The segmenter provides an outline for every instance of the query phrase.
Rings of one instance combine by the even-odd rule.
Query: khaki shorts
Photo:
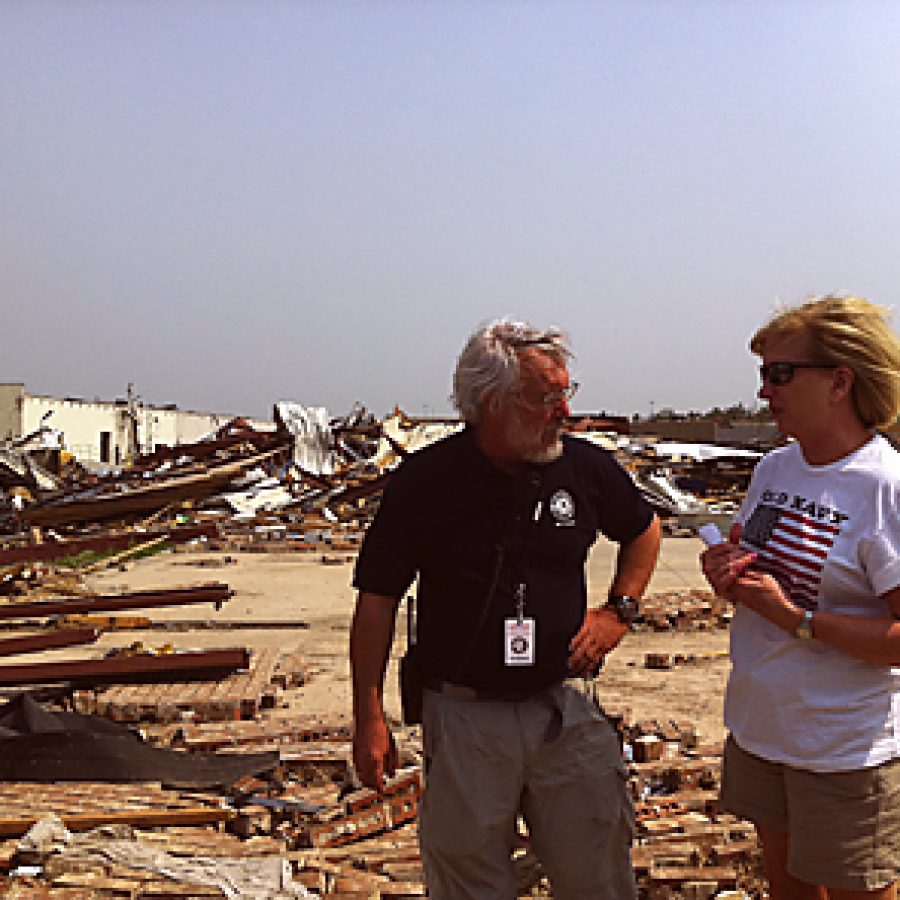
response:
[[[819,773],[767,761],[744,750],[730,736],[725,747],[721,796],[722,808],[761,826],[789,834],[787,871],[802,881],[842,890],[871,891],[890,885],[900,877],[900,757],[876,767],[843,772]]]

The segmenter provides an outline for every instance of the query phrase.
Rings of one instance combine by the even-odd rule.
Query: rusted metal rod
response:
[[[158,528],[142,532],[133,531],[114,534],[104,534],[58,541],[50,541],[39,544],[0,549],[0,567],[21,562],[47,561],[69,556],[76,556],[87,551],[99,553],[125,549],[130,546],[163,537],[169,542],[178,544],[203,536],[215,538],[218,534],[218,524],[211,522],[201,524],[167,528]]]
[[[93,612],[181,605],[196,603],[208,603],[221,604],[234,594],[226,584],[216,583],[192,587],[158,591],[144,591],[118,595],[99,595],[61,600],[25,602],[14,602],[0,606],[0,620],[25,618]]]
[[[88,644],[96,641],[100,633],[96,628],[70,628],[11,638],[0,639],[0,657],[76,645]]]
[[[89,660],[80,660],[0,666],[0,685],[43,684],[65,681],[147,680],[168,679],[175,675],[191,675],[248,668],[250,655],[246,647],[216,650],[181,652],[158,655],[138,655]]]

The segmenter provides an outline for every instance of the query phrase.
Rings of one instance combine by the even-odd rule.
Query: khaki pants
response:
[[[633,811],[627,788],[627,777],[613,730],[590,699],[566,683],[523,702],[509,702],[454,699],[426,689],[424,701],[425,793],[421,806],[420,837],[427,884],[431,900],[513,900],[518,895],[511,859],[517,814],[521,813],[527,823],[531,844],[550,879],[555,900],[631,900],[636,894],[629,850],[634,830]]]

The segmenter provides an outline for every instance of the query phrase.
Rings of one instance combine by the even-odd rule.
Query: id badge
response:
[[[535,620],[531,618],[509,618],[504,621],[504,661],[506,666],[529,666],[534,665],[535,655]]]

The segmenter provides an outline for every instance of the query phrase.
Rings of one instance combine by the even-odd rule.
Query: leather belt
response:
[[[536,690],[520,691],[504,691],[479,689],[457,684],[443,680],[426,678],[423,683],[425,688],[454,699],[508,702],[521,702],[531,699],[547,688],[541,688]]]

